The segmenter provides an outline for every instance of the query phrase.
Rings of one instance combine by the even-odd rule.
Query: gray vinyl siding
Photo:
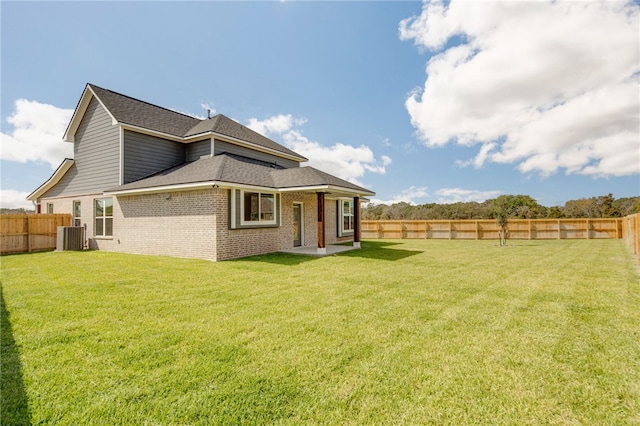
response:
[[[299,162],[292,160],[286,159],[273,155],[237,145],[222,141],[216,139],[214,145],[214,155],[225,153],[233,154],[271,163],[275,163],[280,166],[287,168],[292,168],[299,167]]]
[[[182,163],[185,161],[185,145],[181,143],[168,140],[152,136],[133,132],[125,130],[124,135],[124,169],[123,184],[129,183]]]
[[[61,196],[97,193],[101,192],[105,189],[119,185],[120,172],[119,155],[120,148],[119,127],[112,125],[111,117],[94,97],[90,102],[86,112],[75,134],[74,151],[74,157],[75,163],[57,184],[43,195],[42,198]]]
[[[198,159],[203,156],[211,155],[211,139],[206,139],[204,140],[190,143],[186,145],[186,161],[194,161]]]

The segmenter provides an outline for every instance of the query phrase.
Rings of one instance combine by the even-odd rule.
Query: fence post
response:
[[[32,250],[31,237],[31,216],[27,214],[26,218],[27,224],[26,228],[27,234],[27,250],[30,254]]]
[[[586,220],[586,239],[590,239],[590,222],[588,218]]]

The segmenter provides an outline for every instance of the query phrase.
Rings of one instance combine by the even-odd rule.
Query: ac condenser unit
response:
[[[76,250],[82,250],[84,245],[84,227],[80,226],[61,226],[57,228],[57,240],[56,249],[57,251]]]

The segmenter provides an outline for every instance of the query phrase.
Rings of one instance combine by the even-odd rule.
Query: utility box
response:
[[[61,226],[57,228],[57,236],[56,251],[81,250],[84,248],[84,227],[80,226]]]

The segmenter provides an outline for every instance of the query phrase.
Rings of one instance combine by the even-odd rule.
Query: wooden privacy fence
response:
[[[71,220],[71,214],[8,214],[6,215],[0,215],[0,254],[41,251],[56,249],[57,233],[57,226],[70,226]]]
[[[379,221],[363,220],[361,228],[362,238],[371,239],[453,239],[475,240],[499,239],[500,226],[492,219],[482,220],[384,220]],[[592,219],[510,219],[508,225],[508,238],[513,239],[589,239],[622,238],[623,218],[616,218]]]
[[[640,213],[628,216],[622,219],[622,237],[626,243],[636,256],[638,260],[638,263],[640,263]]]

